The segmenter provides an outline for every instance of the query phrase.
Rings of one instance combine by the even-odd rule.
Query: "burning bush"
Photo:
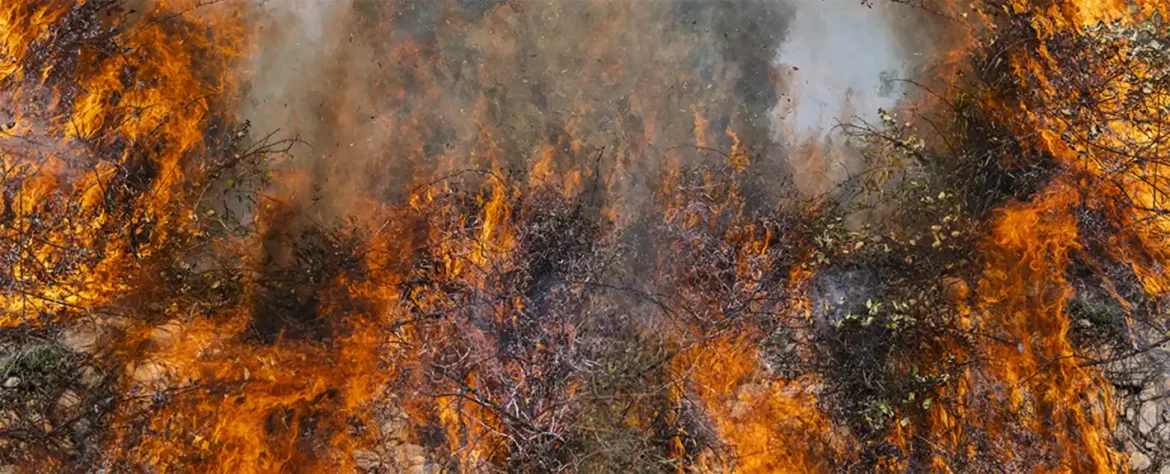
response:
[[[881,110],[875,122],[844,125],[863,170],[822,196],[801,195],[790,179],[774,179],[776,150],[761,138],[761,116],[705,118],[698,103],[686,114],[692,146],[653,147],[654,117],[636,114],[647,102],[623,98],[624,115],[601,111],[615,146],[575,137],[570,126],[500,136],[510,120],[495,88],[476,100],[474,143],[449,144],[463,129],[414,130],[443,120],[416,115],[403,95],[389,144],[421,143],[416,158],[467,152],[467,170],[411,162],[424,176],[393,177],[386,188],[337,197],[324,161],[305,166],[294,156],[303,143],[238,120],[234,63],[248,47],[247,20],[234,2],[148,2],[142,11],[116,1],[40,1],[0,5],[0,114],[0,191],[0,462],[42,472],[90,470],[129,472],[506,471],[993,472],[1032,469],[1103,472],[1150,467],[1167,457],[1167,428],[1157,414],[1166,357],[1162,135],[1167,33],[1154,3],[1102,10],[1087,2],[983,2],[969,11],[933,7],[936,14],[978,18],[969,53],[938,93],[924,88],[926,112]],[[393,69],[411,82],[439,81],[457,67],[422,42],[395,49]],[[750,112],[775,98],[748,77],[777,75],[754,56],[723,65]],[[690,20],[687,32],[728,6],[679,3],[672,12]],[[499,158],[538,131],[546,136],[530,163]],[[458,2],[450,10],[507,27],[488,4]],[[727,40],[737,47],[768,35],[753,19],[751,27]],[[410,32],[431,42],[452,41],[429,31]],[[551,101],[535,84],[526,93]],[[668,104],[700,96],[679,92]],[[403,10],[426,21],[427,10]]]

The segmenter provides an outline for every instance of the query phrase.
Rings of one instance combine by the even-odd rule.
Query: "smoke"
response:
[[[874,8],[859,4],[853,0],[822,0],[803,4],[797,8],[790,36],[777,52],[776,61],[781,70],[790,70],[790,92],[796,96],[795,106],[786,111],[784,133],[796,136],[827,133],[837,120],[849,120],[854,113],[873,114],[879,108],[892,108],[904,95],[905,89],[893,83],[894,79],[911,77],[921,65],[924,51],[914,51],[903,45],[896,30],[894,5],[883,3]]]
[[[664,0],[651,2],[499,0],[342,0],[271,0],[257,4],[251,13],[259,27],[258,45],[246,71],[252,82],[241,114],[262,132],[278,129],[305,142],[281,168],[299,188],[282,190],[306,206],[309,217],[322,222],[358,212],[371,202],[402,201],[411,187],[464,168],[492,170],[528,181],[571,175],[590,180],[634,216],[662,172],[726,159],[711,150],[729,151],[736,143],[753,158],[742,187],[764,205],[792,191],[776,185],[791,178],[806,197],[821,193],[844,180],[857,166],[855,154],[831,131],[833,123],[895,105],[905,94],[890,78],[913,75],[924,54],[906,47],[904,12],[889,6],[868,7],[849,0],[800,1]]]
[[[339,212],[340,200],[319,201],[322,193],[340,197],[344,194],[336,191],[334,182],[348,178],[347,167],[356,167],[363,154],[346,152],[362,134],[371,139],[377,135],[355,123],[362,111],[360,102],[374,91],[368,89],[366,81],[373,58],[372,52],[350,34],[354,20],[351,1],[288,0],[257,3],[252,13],[258,37],[257,48],[245,74],[252,79],[241,114],[262,134],[278,130],[281,137],[295,137],[304,145],[296,148],[291,161],[281,164],[281,171],[292,176],[278,182],[288,188],[279,190],[287,199],[314,202],[306,217],[316,220],[327,220]]]
[[[908,90],[899,79],[913,78],[921,73],[933,51],[932,43],[917,38],[929,21],[923,13],[904,6],[885,2],[869,5],[852,0],[820,0],[813,2],[798,2],[790,36],[777,52],[776,65],[785,75],[788,95],[777,107],[775,128],[780,141],[797,148],[789,156],[795,183],[804,195],[817,196],[827,193],[862,170],[864,163],[859,150],[835,129],[837,124],[857,120],[872,120],[880,109],[891,110],[907,97]]]

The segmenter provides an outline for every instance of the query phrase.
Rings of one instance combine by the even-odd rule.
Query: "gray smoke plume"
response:
[[[777,67],[784,72],[788,97],[778,105],[775,126],[780,140],[797,149],[788,155],[795,183],[804,195],[822,195],[861,171],[864,164],[859,153],[835,127],[839,123],[861,119],[872,121],[879,109],[891,110],[906,97],[907,89],[898,79],[913,78],[920,73],[932,51],[932,44],[914,40],[927,20],[922,13],[891,3],[863,4],[853,0],[820,0],[798,3],[791,33],[776,55]]]
[[[270,0],[256,4],[251,13],[260,28],[259,43],[247,71],[252,83],[242,115],[262,131],[277,129],[307,142],[284,167],[304,175],[303,189],[290,191],[315,202],[311,217],[321,220],[349,213],[355,195],[382,201],[402,200],[410,186],[465,168],[495,169],[528,180],[536,162],[552,163],[551,175],[578,172],[604,182],[610,197],[631,206],[655,184],[645,178],[665,169],[725,159],[707,149],[729,151],[736,137],[753,159],[744,188],[767,203],[784,193],[775,184],[791,178],[804,195],[822,193],[854,172],[847,143],[831,131],[834,121],[874,115],[878,107],[892,107],[904,93],[890,78],[913,75],[927,52],[910,49],[905,26],[919,21],[904,9],[885,4],[870,8],[851,0],[665,0],[634,2],[607,0]]]

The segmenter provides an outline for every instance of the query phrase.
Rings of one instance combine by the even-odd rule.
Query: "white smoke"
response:
[[[837,128],[837,124],[860,120],[875,121],[879,109],[893,110],[906,96],[907,90],[898,79],[913,78],[922,67],[932,47],[929,43],[914,43],[915,32],[906,28],[925,24],[922,18],[906,18],[923,15],[902,5],[880,2],[869,5],[853,0],[798,0],[793,3],[795,14],[789,34],[776,53],[775,64],[785,76],[788,94],[774,109],[774,131],[778,140],[795,150],[789,157],[797,185],[806,196],[816,196],[829,192],[858,172],[863,165],[859,154]]]

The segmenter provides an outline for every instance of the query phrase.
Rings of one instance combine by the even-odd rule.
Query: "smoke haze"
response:
[[[242,115],[262,131],[277,130],[305,141],[283,170],[305,176],[303,189],[283,190],[304,200],[312,196],[315,220],[345,214],[365,200],[402,200],[411,186],[460,169],[494,170],[540,181],[569,176],[600,181],[610,200],[622,200],[629,213],[648,191],[646,176],[724,158],[737,144],[752,160],[744,186],[754,199],[772,203],[786,192],[776,184],[791,180],[805,198],[825,193],[857,170],[858,157],[832,127],[839,121],[874,116],[878,107],[893,108],[906,92],[892,79],[916,75],[929,53],[926,46],[910,47],[913,27],[925,20],[899,5],[866,6],[850,0],[798,1],[762,0],[666,0],[651,2],[537,0],[379,1],[273,0],[257,4],[251,12],[260,26],[259,42],[246,72],[252,79]]]

